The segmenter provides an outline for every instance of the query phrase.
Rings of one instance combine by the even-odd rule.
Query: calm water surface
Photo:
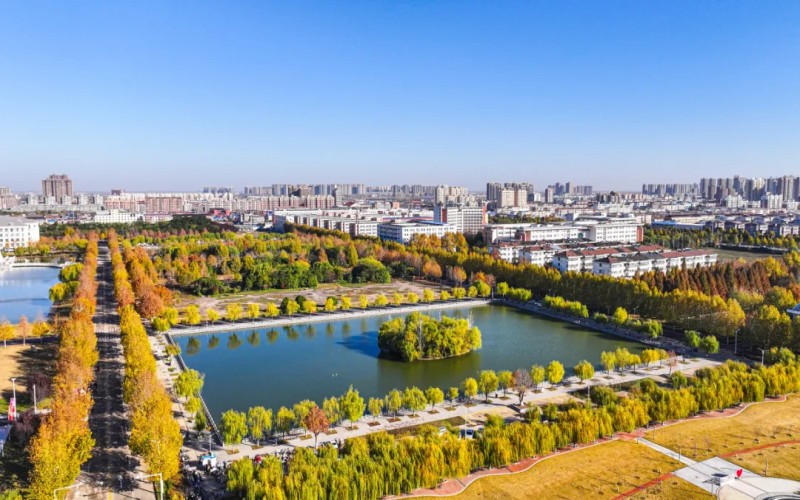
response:
[[[424,389],[433,385],[445,390],[484,369],[504,370],[527,369],[533,364],[546,364],[555,359],[561,361],[568,369],[584,358],[599,366],[599,352],[623,346],[635,352],[641,351],[642,345],[611,336],[538,317],[505,306],[480,306],[480,307],[428,312],[434,316],[471,317],[473,322],[482,332],[483,348],[464,356],[442,360],[408,363],[379,358],[377,332],[380,324],[389,319],[389,315],[313,324],[177,338],[189,366],[205,374],[204,396],[211,412],[216,416],[231,408],[243,411],[252,406],[261,405],[275,409],[282,405],[289,406],[307,397],[320,403],[324,397],[343,394],[351,383],[364,397],[383,396],[392,389],[415,385]]]
[[[0,320],[4,318],[16,324],[21,316],[25,315],[29,320],[33,320],[38,314],[45,317],[49,314],[51,303],[49,299],[49,289],[58,282],[59,268],[18,268],[0,271]]]

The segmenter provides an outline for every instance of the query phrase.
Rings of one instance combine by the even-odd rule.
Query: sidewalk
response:
[[[461,417],[468,421],[482,414],[503,411],[517,413],[511,406],[519,404],[519,398],[509,391],[506,399],[501,399],[502,391],[497,391],[487,404],[482,396],[478,397],[470,407],[458,402],[451,410],[446,402],[436,408],[437,413],[429,413],[430,406],[413,417],[406,411],[398,413],[399,421],[391,422],[391,417],[384,415],[376,419],[367,415],[357,422],[354,429],[350,429],[349,422],[332,427],[333,434],[321,434],[318,438],[318,444],[348,439],[382,431],[391,431],[423,424],[433,424],[454,417]],[[580,385],[574,377],[565,379],[565,383],[574,380],[569,386],[562,385],[551,387],[545,382],[539,392],[529,392],[524,396],[522,407],[529,403],[544,404],[549,400],[571,396],[573,392],[584,392],[589,387],[615,385],[647,378],[666,377],[670,370],[668,366],[652,366],[649,370],[643,369],[637,372],[613,373],[597,373],[593,379]],[[247,457],[253,458],[257,455],[274,455],[299,447],[314,447],[314,437],[302,439],[303,433],[298,430],[286,439],[286,444],[272,444],[260,446],[241,444],[225,448],[239,450],[231,455],[227,452],[218,453],[218,461],[232,461]],[[164,361],[167,357],[165,351],[166,343],[151,336],[151,344],[158,360],[158,376],[173,397],[173,408],[182,429],[187,431],[193,428],[178,399],[174,396],[172,376]],[[718,365],[716,361],[700,358],[681,363],[672,370],[690,374],[701,368]],[[207,443],[195,443],[195,447],[185,445],[184,450],[191,460],[196,460],[207,451]],[[222,451],[215,444],[211,450]]]
[[[266,318],[255,320],[244,319],[233,322],[222,320],[218,323],[194,326],[177,325],[167,332],[172,337],[217,332],[226,332],[242,330],[303,324],[317,322],[322,322],[346,320],[364,317],[397,314],[456,308],[469,308],[491,304],[491,299],[467,299],[454,299],[429,303],[405,304],[401,306],[388,305],[381,308],[372,307],[365,309],[352,308],[346,311],[340,310],[333,312],[319,312],[311,314],[299,313],[294,316],[287,316],[283,315],[273,318]]]

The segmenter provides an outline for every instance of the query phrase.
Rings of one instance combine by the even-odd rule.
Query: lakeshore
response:
[[[470,308],[491,304],[491,299],[455,299],[447,301],[440,301],[428,303],[407,304],[400,306],[388,306],[380,308],[371,307],[366,309],[351,309],[346,311],[324,312],[319,312],[311,314],[299,314],[295,316],[279,316],[275,318],[252,320],[242,320],[231,322],[221,320],[217,323],[193,326],[184,326],[180,325],[172,328],[167,334],[172,337],[224,332],[230,332],[265,328],[291,326],[313,323],[355,319],[359,318],[395,314],[408,314],[414,312],[461,308]]]

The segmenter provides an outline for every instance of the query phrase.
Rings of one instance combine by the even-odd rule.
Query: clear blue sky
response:
[[[559,180],[593,184],[599,188],[637,189],[642,182],[689,182],[707,176],[800,174],[800,2],[796,1],[453,1],[34,1],[0,0],[0,184],[19,190],[39,189],[39,180],[50,173],[71,173],[77,190],[191,190],[206,185],[257,185],[276,182],[446,183],[480,188],[487,180],[528,180],[540,187]]]

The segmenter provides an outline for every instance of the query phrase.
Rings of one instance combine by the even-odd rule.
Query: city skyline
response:
[[[800,40],[800,5],[781,1],[767,8],[744,2],[727,3],[725,8],[688,2],[572,5],[558,4],[352,4],[348,5],[243,3],[224,5],[58,3],[8,4],[0,23],[0,88],[5,98],[0,120],[0,167],[5,174],[3,183],[24,191],[36,189],[38,180],[53,172],[67,171],[87,192],[122,187],[132,191],[187,190],[186,175],[198,184],[239,186],[306,179],[329,183],[345,181],[373,184],[458,184],[478,191],[489,179],[524,179],[541,187],[559,179],[594,185],[599,190],[637,191],[643,183],[694,182],[699,176],[728,177],[733,171],[747,177],[769,177],[797,171],[800,155],[795,139],[800,133],[800,68],[790,63]]]

